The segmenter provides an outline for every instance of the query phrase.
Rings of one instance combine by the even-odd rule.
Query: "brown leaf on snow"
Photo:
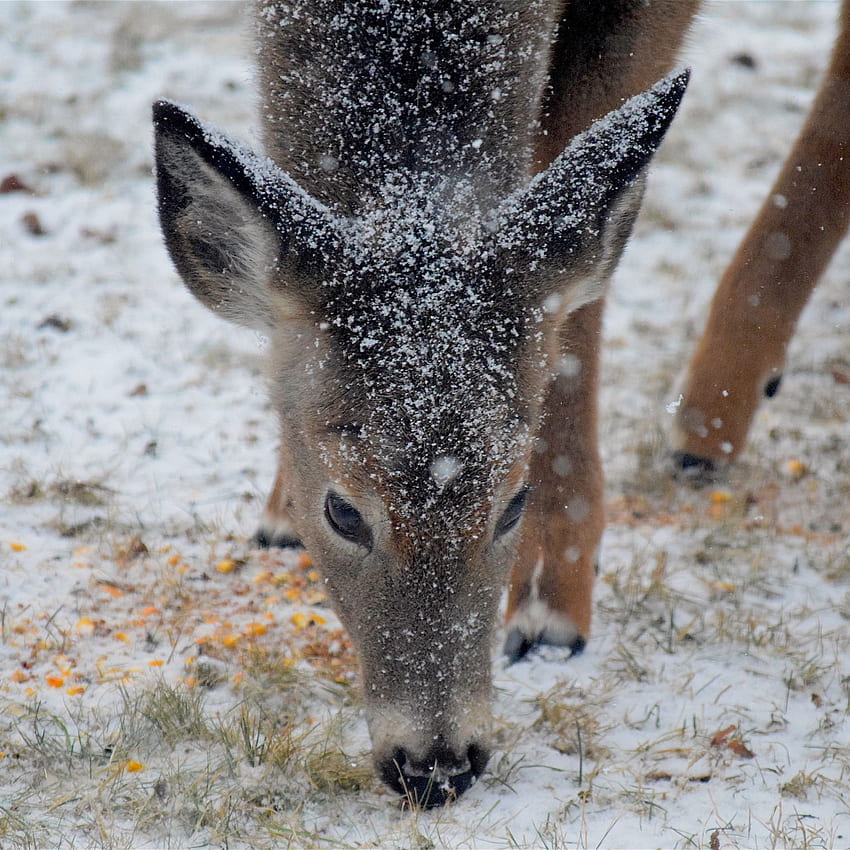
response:
[[[150,554],[148,548],[139,535],[134,535],[117,548],[115,555],[115,562],[122,567],[126,567],[130,562]]]
[[[8,174],[0,180],[0,194],[16,192],[25,192],[33,195],[33,190],[26,184],[15,174]]]
[[[752,758],[756,755],[743,743],[735,725],[730,725],[724,729],[720,730],[713,735],[710,742],[710,746],[715,747],[724,747],[730,750],[736,755],[742,758]]]
[[[726,728],[715,733],[711,739],[710,746],[717,747],[725,745],[728,738],[737,728],[735,725],[731,725]]]
[[[23,227],[30,235],[38,237],[45,236],[47,232],[44,227],[38,215],[34,211],[30,211],[23,214],[20,220]]]
[[[739,757],[748,759],[756,757],[755,755],[743,742],[740,738],[734,738],[728,742],[726,746]]]

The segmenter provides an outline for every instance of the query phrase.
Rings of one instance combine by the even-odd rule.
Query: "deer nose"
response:
[[[421,808],[431,808],[443,805],[457,798],[473,785],[485,769],[490,753],[479,745],[471,744],[464,755],[459,757],[444,746],[436,745],[424,759],[413,759],[404,749],[396,749],[390,758],[383,760],[378,766],[381,777],[389,786],[409,800],[411,804]]]

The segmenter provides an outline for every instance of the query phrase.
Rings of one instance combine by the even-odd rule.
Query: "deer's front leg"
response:
[[[584,647],[590,628],[592,587],[596,570],[597,551],[604,524],[603,479],[597,441],[597,399],[598,349],[602,308],[602,301],[584,307],[569,317],[561,333],[562,356],[558,373],[548,392],[541,429],[531,464],[530,479],[532,488],[523,526],[519,554],[510,578],[505,653],[513,662],[541,643],[569,647],[576,653]]]
[[[253,538],[254,544],[262,548],[276,547],[281,548],[296,548],[302,546],[301,540],[294,531],[291,519],[291,502],[288,492],[286,473],[289,464],[282,449],[279,454],[276,474],[272,488],[264,509],[259,527]]]

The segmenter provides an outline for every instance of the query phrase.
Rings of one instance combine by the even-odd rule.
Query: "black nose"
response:
[[[392,758],[378,765],[382,780],[404,797],[411,805],[422,808],[431,808],[443,805],[456,799],[474,784],[485,768],[490,754],[478,745],[469,745],[465,756],[459,757],[441,745],[435,746],[424,760],[412,760],[404,750],[396,750]]]

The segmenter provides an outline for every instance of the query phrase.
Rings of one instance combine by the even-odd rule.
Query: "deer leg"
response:
[[[260,548],[298,548],[302,546],[301,540],[294,531],[291,519],[291,504],[286,483],[286,469],[288,465],[282,450],[279,455],[275,479],[264,509],[259,527],[253,538],[253,543]]]
[[[787,346],[809,295],[847,229],[850,214],[850,0],[842,4],[842,23],[830,64],[803,130],[761,209],[720,282],[703,335],[691,359],[676,420],[673,444],[678,465],[691,473],[709,472],[733,459],[741,449],[761,396],[773,397],[779,387]]]
[[[518,557],[509,584],[505,654],[514,662],[538,644],[569,646],[575,654],[583,650],[590,628],[592,587],[596,570],[597,551],[604,523],[603,478],[597,442],[597,409],[598,348],[603,304],[599,301],[579,309],[568,318],[561,332],[561,362],[546,397],[543,419],[530,469],[531,492],[524,519]]]

